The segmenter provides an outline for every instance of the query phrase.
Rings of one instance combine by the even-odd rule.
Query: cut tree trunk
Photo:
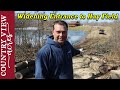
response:
[[[27,68],[21,70],[15,73],[15,78],[18,79],[23,79],[25,75],[29,73],[30,71],[30,70],[27,66]]]
[[[24,62],[20,62],[15,65],[15,72],[19,71],[27,67],[28,65],[28,61],[22,61]]]

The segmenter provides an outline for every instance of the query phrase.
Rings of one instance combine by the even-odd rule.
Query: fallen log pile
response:
[[[35,67],[35,61],[33,60],[29,61],[27,61],[17,62],[15,65],[15,79],[21,79],[30,78],[34,77]]]

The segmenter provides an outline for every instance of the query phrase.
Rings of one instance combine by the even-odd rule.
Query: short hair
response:
[[[54,22],[53,27],[53,31],[54,29],[54,25],[56,24],[63,25],[66,30],[68,30],[68,25],[65,21],[61,20],[58,20]]]

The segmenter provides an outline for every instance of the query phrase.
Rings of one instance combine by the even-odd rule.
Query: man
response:
[[[80,54],[80,51],[80,50],[82,51],[81,49],[77,50],[74,48],[73,47],[67,40],[67,38],[68,26],[66,22],[61,20],[57,20],[59,21],[55,21],[53,27],[52,33],[53,35],[48,37],[48,38],[45,45],[38,51],[37,57],[35,63],[35,78],[38,79],[73,79],[73,70],[72,61],[72,57],[78,54]]]

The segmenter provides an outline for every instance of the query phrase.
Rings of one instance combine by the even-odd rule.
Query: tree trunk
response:
[[[24,62],[20,62],[15,65],[15,72],[19,71],[27,67],[28,65],[28,61],[22,61]]]

